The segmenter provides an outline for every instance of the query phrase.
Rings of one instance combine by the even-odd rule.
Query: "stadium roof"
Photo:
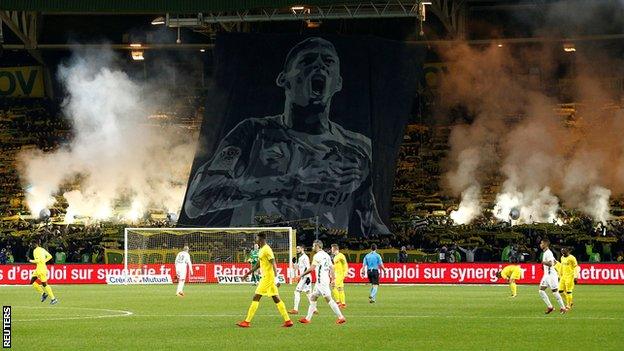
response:
[[[361,3],[363,0],[343,0],[339,1],[325,0],[179,0],[173,1],[165,0],[40,0],[1,0],[0,9],[6,10],[77,13],[184,13],[244,10],[262,8],[281,8],[299,5],[319,6],[337,4],[348,4]]]

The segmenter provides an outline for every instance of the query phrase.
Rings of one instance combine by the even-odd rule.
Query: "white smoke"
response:
[[[478,185],[473,185],[462,192],[460,205],[457,210],[450,212],[450,217],[456,225],[468,224],[481,214],[482,209],[481,206],[481,192]]]
[[[551,188],[561,176],[561,171],[564,161],[559,154],[559,147],[558,138],[566,134],[563,124],[552,114],[551,110],[544,111],[543,106],[551,106],[555,103],[543,97],[532,94],[531,104],[527,110],[527,116],[524,120],[513,127],[506,135],[502,148],[505,155],[501,171],[506,178],[500,191],[496,198],[496,203],[494,211],[495,217],[501,220],[507,220],[511,209],[517,207],[521,213],[517,223],[548,222],[553,222],[556,218],[559,207],[559,200],[552,192]]]
[[[471,147],[461,151],[458,157],[458,163],[456,169],[449,171],[446,176],[450,187],[456,192],[461,191],[461,201],[457,210],[451,212],[450,216],[453,220],[455,224],[468,224],[475,218],[481,214],[481,190],[477,179],[479,167],[482,163],[481,154],[479,147]],[[457,129],[455,136],[462,134],[461,129]]]
[[[602,187],[594,185],[589,189],[588,194],[586,198],[586,202],[581,205],[581,210],[589,215],[597,221],[604,223],[612,217],[610,213],[610,208],[609,199],[611,195],[611,190]]]
[[[28,187],[26,197],[31,213],[36,214],[43,208],[52,206],[55,201],[53,196],[69,185],[71,189],[63,194],[68,203],[66,221],[72,222],[76,216],[84,216],[100,219],[112,218],[117,208],[125,208],[120,215],[124,220],[135,220],[143,215],[148,208],[178,213],[182,204],[185,188],[194,154],[196,138],[193,134],[175,127],[151,127],[146,124],[148,116],[170,102],[161,91],[155,91],[153,86],[134,81],[116,66],[110,51],[75,54],[71,62],[59,68],[59,78],[67,93],[63,106],[63,112],[72,121],[73,139],[69,145],[53,152],[27,151],[21,154],[22,177]]]
[[[519,209],[519,217],[515,223],[552,222],[557,219],[557,212],[559,208],[558,198],[552,194],[549,187],[545,187],[537,192],[535,189],[527,190],[521,192],[517,190],[509,189],[497,195],[494,210],[495,217],[501,221],[510,221],[510,211],[515,208]]]

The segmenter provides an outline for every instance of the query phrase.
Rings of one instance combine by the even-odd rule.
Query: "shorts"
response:
[[[295,290],[301,292],[310,292],[312,288],[311,285],[311,279],[309,276],[309,275],[300,279],[297,285]]]
[[[313,294],[314,295],[326,297],[331,297],[331,289],[329,284],[327,283],[321,283],[317,282],[314,287]]]
[[[547,287],[553,290],[559,289],[558,288],[558,279],[557,275],[551,274],[545,274],[540,282],[540,287]]]
[[[36,277],[41,283],[47,282],[47,271],[35,271],[34,273],[33,271],[31,278]]]
[[[345,277],[343,276],[336,276],[335,281],[335,287],[338,288],[344,288],[344,281]]]
[[[559,281],[559,291],[568,292],[573,292],[575,284],[574,283],[574,278],[572,277],[567,278],[566,276]]]
[[[276,285],[275,284],[273,276],[268,278],[261,278],[255,291],[255,294],[258,295],[266,296],[270,297],[279,295],[278,289]]]
[[[177,278],[180,279],[186,279],[187,273],[187,266],[186,264],[182,265],[177,265],[177,263],[175,267]]]
[[[370,284],[375,285],[379,285],[379,270],[375,269],[371,270],[369,270],[368,269],[367,274]]]

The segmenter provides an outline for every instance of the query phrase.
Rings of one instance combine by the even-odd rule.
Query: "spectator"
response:
[[[596,263],[601,262],[601,258],[599,253],[592,253],[592,254],[589,258],[589,262],[592,263]]]
[[[91,263],[97,264],[95,263],[101,263],[102,259],[102,254],[101,249],[98,248],[92,253],[91,258]]]
[[[620,263],[624,262],[624,251],[618,251],[616,256],[616,260],[619,264]]]
[[[69,258],[69,262],[77,263],[80,262],[81,256],[79,252],[79,249],[75,249],[70,255]]]
[[[4,249],[3,247],[1,251],[0,249],[0,264],[5,265],[3,264],[7,264],[8,259],[6,251],[5,247]]]
[[[602,256],[603,262],[608,262],[613,261],[612,251],[611,244],[610,242],[603,242],[602,245]]]
[[[446,246],[443,246],[439,249],[438,254],[439,262],[447,262],[447,252],[448,250]]]
[[[62,264],[66,263],[67,256],[62,247],[59,247],[55,254],[55,263],[58,264]]]
[[[509,244],[502,250],[501,255],[501,262],[509,262],[510,254],[512,248],[510,244]]]
[[[457,252],[455,249],[454,245],[447,253],[446,257],[448,263],[454,263],[458,261],[456,254]]]
[[[588,259],[589,257],[590,261],[593,254],[593,244],[590,242],[589,242],[585,244],[585,249]]]
[[[511,249],[509,251],[509,258],[508,262],[516,262],[516,263],[520,261],[520,254],[518,250],[518,246],[515,244],[513,245],[511,245]]]
[[[401,263],[407,263],[408,261],[408,254],[405,246],[402,246],[398,254],[398,262]]]
[[[466,262],[474,262],[475,258],[475,253],[478,249],[478,247],[476,245],[471,251],[470,249],[466,249],[460,246],[458,246],[458,249],[464,253],[466,257]]]
[[[81,255],[80,258],[80,262],[83,263],[90,263],[91,261],[91,256],[87,250],[85,249]]]

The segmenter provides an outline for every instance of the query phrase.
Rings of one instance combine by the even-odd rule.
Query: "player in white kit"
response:
[[[563,314],[567,312],[564,302],[558,290],[558,276],[555,267],[556,261],[554,256],[549,247],[550,243],[549,239],[542,239],[540,242],[540,247],[543,251],[542,261],[543,267],[543,276],[540,285],[539,295],[547,306],[546,314],[550,314],[554,309],[545,290],[547,288],[551,289],[553,294],[559,305],[561,314]]]
[[[314,270],[316,271],[316,282],[311,296],[310,297],[310,304],[307,316],[299,320],[299,322],[305,324],[310,323],[317,306],[317,301],[319,296],[323,296],[331,308],[338,318],[336,322],[338,324],[344,324],[346,321],[338,305],[332,298],[331,288],[334,284],[335,278],[332,259],[327,252],[323,251],[323,243],[319,240],[315,240],[313,243],[313,250],[315,254],[313,258],[311,266],[301,275],[302,279]]]
[[[305,293],[310,302],[311,286],[311,276],[302,277],[303,273],[310,267],[310,262],[309,258],[305,253],[304,246],[297,246],[296,249],[297,256],[296,261],[296,280],[298,280],[298,283],[295,289],[294,296],[294,305],[293,309],[288,313],[293,314],[298,314],[299,305],[301,297],[301,292]]]
[[[187,274],[187,266],[190,273],[192,270],[192,264],[188,246],[184,246],[183,251],[178,253],[175,260],[175,264],[176,274],[178,278],[178,284],[177,288],[176,295],[183,298],[184,294],[183,289]]]

